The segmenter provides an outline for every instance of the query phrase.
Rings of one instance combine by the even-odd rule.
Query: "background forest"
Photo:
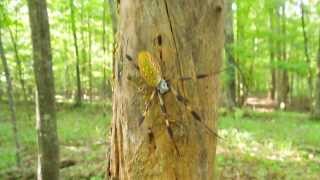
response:
[[[219,134],[224,138],[218,142],[216,165],[216,175],[221,179],[302,179],[320,179],[320,17],[320,2],[316,0],[254,0],[248,1],[226,0],[225,49],[223,64],[221,71],[220,116],[218,124]],[[48,9],[51,39],[53,69],[57,107],[58,134],[60,143],[61,177],[68,179],[76,178],[103,179],[105,171],[105,156],[108,145],[109,127],[112,115],[112,64],[115,35],[117,30],[116,25],[116,6],[112,0],[68,0],[48,1]],[[27,2],[14,0],[1,0],[0,5],[0,20],[1,42],[7,62],[0,65],[0,179],[35,179],[37,145],[34,107],[36,86],[34,77],[31,35]],[[6,68],[11,75],[13,100],[12,104],[8,93]],[[15,106],[17,132],[12,127],[12,110],[8,104]],[[19,155],[15,154],[18,142]]]

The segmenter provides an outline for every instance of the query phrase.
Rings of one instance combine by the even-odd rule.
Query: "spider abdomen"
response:
[[[147,85],[153,87],[157,87],[162,78],[161,75],[160,65],[156,62],[156,60],[152,55],[152,54],[146,51],[143,51],[139,53],[138,58],[138,65],[140,73],[142,77],[145,81]]]

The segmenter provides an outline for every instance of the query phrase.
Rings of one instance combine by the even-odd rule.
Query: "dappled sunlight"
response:
[[[319,155],[312,153],[304,151],[298,149],[298,147],[294,147],[291,142],[280,142],[269,138],[262,141],[256,140],[253,134],[246,131],[241,131],[234,128],[228,129],[223,129],[218,132],[223,139],[219,141],[218,151],[217,149],[218,154],[222,153],[222,154],[226,153],[239,154],[237,155],[244,154],[249,155],[258,158],[271,160],[278,161],[292,161],[299,162],[303,160],[309,161],[320,162]]]

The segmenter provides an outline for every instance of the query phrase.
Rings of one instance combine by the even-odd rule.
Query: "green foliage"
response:
[[[243,180],[249,178],[258,179],[298,179],[301,177],[308,179],[316,179],[320,177],[320,171],[318,163],[320,159],[318,152],[320,144],[320,135],[316,133],[320,131],[320,124],[314,121],[308,120],[308,115],[302,113],[282,112],[262,113],[238,109],[234,113],[221,118],[219,122],[219,134],[224,138],[219,140],[217,154],[217,176],[221,178],[240,176]],[[104,177],[105,161],[106,138],[108,135],[108,129],[111,117],[109,105],[106,117],[102,115],[102,104],[97,104],[91,105],[85,104],[79,108],[75,108],[70,104],[58,104],[58,124],[61,153],[61,160],[76,160],[76,165],[61,170],[61,177],[83,178],[100,179]],[[0,112],[0,117],[5,120],[0,122],[0,178],[9,172],[16,172],[18,176],[22,173],[33,172],[35,171],[36,158],[34,153],[36,150],[35,121],[25,119],[27,113],[33,113],[32,105],[28,104],[23,104],[18,106],[18,122],[23,148],[23,162],[26,168],[23,172],[17,173],[13,167],[15,162],[13,150],[14,146],[12,139],[10,124],[6,118],[10,114],[6,109]]]
[[[80,68],[82,76],[83,88],[83,92],[86,92],[89,87],[89,55],[91,53],[93,82],[93,94],[101,94],[103,79],[103,68],[105,65],[109,72],[111,71],[111,63],[112,58],[111,54],[113,38],[111,18],[107,13],[105,26],[106,31],[105,36],[106,50],[106,54],[103,53],[103,44],[102,36],[103,30],[102,26],[103,22],[103,5],[104,1],[100,0],[85,1],[83,0],[73,0],[76,7],[75,16],[79,40],[79,45],[81,61]],[[32,97],[35,85],[33,71],[32,50],[28,14],[26,1],[10,1],[6,0],[0,2],[0,8],[1,26],[3,26],[3,38],[5,50],[13,77],[13,83],[14,89],[19,98],[22,94],[20,81],[17,70],[17,65],[12,42],[9,33],[9,29],[12,31],[17,43],[22,69],[23,76],[28,90],[29,97]],[[75,72],[75,55],[73,47],[73,40],[71,31],[70,12],[69,2],[58,0],[49,2],[48,7],[50,26],[53,66],[56,90],[57,94],[72,93],[76,87]],[[91,51],[89,52],[89,33],[91,33],[92,43]],[[0,73],[0,84],[5,82]],[[108,72],[107,79],[112,75]],[[107,4],[107,12],[109,11]],[[1,90],[4,87],[0,86]]]
[[[234,115],[229,115],[220,119],[219,126],[221,130],[219,132],[223,139],[219,143],[217,154],[218,170],[217,174],[220,178],[233,177],[233,178],[240,177],[240,179],[298,179],[302,177],[305,179],[318,179],[320,176],[320,167],[318,164],[320,159],[318,151],[320,140],[320,135],[316,133],[320,131],[320,124],[309,120],[307,114],[283,112],[261,113],[244,110],[237,110]]]
[[[80,166],[76,166],[72,172],[64,171],[61,173],[65,176],[70,176],[75,172],[74,176],[87,175],[93,172],[103,178],[103,171],[97,171],[98,168],[103,168],[103,164],[96,163],[99,166],[92,166],[91,168],[87,168],[88,164],[95,164],[92,162],[104,162],[106,140],[109,124],[111,117],[110,112],[110,107],[108,107],[108,112],[106,116],[102,115],[103,110],[101,105],[85,105],[80,108],[75,108],[70,104],[59,104],[57,117],[58,121],[58,131],[60,143],[61,155],[62,160],[70,159],[78,162],[83,161]],[[36,159],[35,152],[37,152],[36,137],[36,133],[33,110],[34,104],[22,104],[18,106],[18,122],[19,136],[23,148],[22,157],[24,168],[25,171],[35,172]],[[11,124],[8,118],[10,113],[5,108],[4,111],[0,111],[0,145],[0,179],[3,179],[4,173],[9,171],[15,171],[14,167],[15,163],[14,144],[12,140]],[[28,120],[26,115],[27,113],[32,114],[32,119]],[[0,103],[1,108],[6,105],[4,104]]]
[[[278,70],[288,70],[289,76],[299,80],[302,79],[306,80],[308,75],[309,66],[306,62],[304,51],[304,42],[301,24],[300,0],[259,0],[247,1],[235,0],[233,4],[234,30],[235,41],[233,45],[227,45],[233,47],[235,59],[240,68],[244,72],[243,75],[246,80],[251,92],[266,92],[270,87],[271,68]],[[306,30],[308,41],[309,54],[311,61],[312,74],[315,75],[316,69],[316,63],[315,63],[317,48],[317,36],[320,22],[319,3],[315,1],[305,1]],[[280,42],[285,42],[286,46],[286,61],[282,60],[284,57],[278,57],[277,53],[284,47],[279,46]],[[306,89],[291,88],[294,94],[301,94],[308,95]],[[286,8],[286,16],[283,15],[279,7],[285,4]],[[274,63],[270,62],[270,50],[275,54]],[[278,27],[283,28],[285,20],[286,32],[277,30]],[[297,82],[297,84],[304,85],[302,80]],[[279,15],[276,14],[277,10]]]

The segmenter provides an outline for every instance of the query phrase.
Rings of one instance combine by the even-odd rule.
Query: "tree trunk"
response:
[[[315,104],[313,113],[313,117],[319,120],[320,120],[320,29],[319,32],[319,42],[318,46],[317,63],[317,70],[318,68],[317,75],[316,87],[315,96]]]
[[[288,73],[286,69],[284,68],[283,68],[278,71],[278,78],[279,82],[278,87],[278,91],[279,95],[278,100],[279,104],[281,107],[279,108],[286,108],[288,102],[289,84],[288,77]],[[286,62],[287,61],[286,48],[286,9],[285,3],[280,7],[281,9],[281,16],[279,16],[279,27],[280,33],[282,37],[279,44],[280,46],[280,48],[278,50],[278,59],[282,61],[282,62]]]
[[[216,128],[218,106],[218,75],[210,76],[204,79],[193,78],[187,81],[178,81],[179,77],[193,77],[197,74],[205,74],[219,71],[224,39],[223,29],[224,25],[223,17],[224,0],[214,0],[156,1],[144,0],[140,1],[122,0],[119,5],[120,15],[119,35],[118,39],[119,45],[116,58],[114,71],[115,75],[114,83],[113,110],[111,145],[111,160],[108,174],[113,179],[213,179],[216,143],[216,138],[205,127],[215,130]],[[189,103],[194,112],[189,114],[190,107],[186,108],[181,102],[181,96],[174,96],[171,90],[164,97],[164,104],[167,108],[160,109],[158,98],[154,100],[143,123],[139,125],[139,120],[143,112],[145,100],[144,95],[148,99],[151,93],[148,86],[143,92],[137,89],[146,86],[146,82],[141,83],[130,80],[141,77],[135,68],[128,60],[132,59],[136,64],[138,54],[143,51],[147,51],[151,53],[156,63],[161,65],[162,78],[170,82],[170,89],[175,89],[189,100],[183,103]],[[168,111],[168,118],[172,125],[172,132],[166,130],[165,116],[161,113],[164,109]],[[195,111],[201,115],[201,122],[194,119]]]
[[[302,0],[300,1],[301,15],[301,23],[303,31],[304,47],[304,51],[306,62],[308,65],[309,69],[308,73],[308,77],[307,79],[310,92],[309,91],[311,99],[312,99],[313,88],[313,84],[312,71],[310,58],[309,54],[308,41],[308,37],[306,32],[305,13],[303,1]]]
[[[227,73],[228,75],[226,85],[227,83],[227,97],[228,107],[232,109],[235,106],[236,102],[236,78],[234,53],[233,48],[234,44],[234,40],[233,19],[233,12],[232,8],[233,0],[229,0],[225,1],[227,2],[226,6],[227,8],[225,28],[226,38],[225,46],[227,62]]]
[[[41,180],[48,180],[46,179],[54,180],[59,178],[59,146],[57,132],[57,128],[55,108],[55,95],[53,74],[52,67],[52,58],[50,41],[49,22],[48,23],[47,5],[45,0],[28,0],[29,13],[33,48],[34,68],[35,78],[37,87],[36,96],[37,128],[38,142],[38,179]]]
[[[103,58],[104,58],[103,63],[103,73],[102,90],[102,94],[104,101],[103,105],[104,104],[105,106],[107,94],[107,60],[105,56],[106,56],[106,20],[107,4],[107,0],[104,0],[103,2],[103,6],[102,23],[102,31],[103,29],[102,36],[102,42]],[[114,36],[113,38],[115,38]]]
[[[277,16],[276,25],[276,31],[279,36],[281,36],[276,42],[276,54],[278,61],[286,62],[286,59],[286,19],[285,8],[285,4],[281,5],[277,4],[276,7],[276,18]],[[277,79],[277,85],[276,83],[277,93],[276,98],[278,103],[278,107],[284,110],[287,106],[288,98],[289,87],[288,76],[287,70],[283,68],[278,68],[278,69],[276,73],[278,78]],[[282,12],[280,15],[280,11]]]
[[[18,75],[19,79],[23,94],[23,98],[26,103],[28,101],[26,91],[25,85],[25,81],[23,77],[22,64],[20,59],[19,52],[17,44],[17,33],[16,36],[14,36],[10,28],[8,28],[9,30],[10,36],[14,51],[15,57],[16,62],[17,66]]]
[[[269,17],[269,21],[270,25],[271,35],[269,37],[270,58],[271,72],[271,81],[270,94],[270,98],[273,100],[275,100],[276,86],[276,70],[274,66],[275,66],[275,45],[274,40],[273,38],[275,34],[274,31],[274,14],[273,7],[271,7],[270,10]]]
[[[112,21],[113,34],[115,35],[117,31],[118,20],[116,10],[117,9],[115,4],[115,0],[108,0],[109,2],[109,9]]]
[[[88,17],[87,23],[88,33],[88,69],[89,85],[89,95],[90,103],[92,103],[93,97],[93,85],[92,68],[92,52],[91,54],[92,48],[92,39],[91,22],[89,14]]]
[[[104,0],[103,2],[103,6],[102,25],[103,25],[102,30],[103,30],[102,37],[102,41],[103,55],[104,59],[103,60],[103,64],[102,68],[103,72],[102,91],[103,101],[104,110],[106,110],[106,107],[108,102],[111,98],[112,91],[109,78],[107,76],[107,70],[110,66],[109,64],[108,66],[108,61],[106,57],[107,52],[107,48],[106,46],[107,44],[106,39],[107,35],[106,33],[107,15],[108,10],[107,7],[107,0]],[[115,37],[115,32],[113,32],[113,40]],[[115,48],[115,40],[113,43],[113,48]],[[114,7],[110,4],[109,4],[109,8]],[[111,4],[115,2],[112,0],[110,0]],[[117,26],[115,23],[114,25],[112,21],[112,26]],[[104,112],[104,115],[108,113]],[[108,47],[108,51],[109,53],[109,49]],[[114,27],[113,30],[115,30]],[[112,57],[113,59],[115,58],[113,57]]]
[[[86,37],[86,32],[85,34],[86,29],[85,28],[87,23],[84,21],[86,21],[85,16],[85,4],[84,0],[80,0],[80,9],[79,7],[80,13],[79,12],[80,17],[79,20],[80,24],[79,24],[78,28],[80,35],[80,52],[81,56],[80,61],[80,74],[84,77],[82,80],[82,92],[83,98],[87,99],[88,93],[88,89],[86,78],[87,71],[87,67],[86,63],[88,62],[88,52],[87,45],[88,43]]]
[[[77,90],[75,100],[75,105],[77,106],[81,105],[82,101],[82,93],[81,82],[80,65],[80,61],[79,52],[77,35],[75,18],[74,5],[73,0],[70,0],[70,12],[72,31],[73,36],[74,44],[76,59],[76,74]]]
[[[282,60],[287,63],[288,59],[287,58],[287,30],[286,25],[287,21],[286,14],[286,4],[284,3],[282,7],[282,34],[284,38],[282,40]],[[282,72],[282,92],[281,91],[283,99],[287,107],[288,101],[288,96],[290,88],[289,87],[289,78],[288,71],[287,69],[283,69]]]
[[[8,102],[11,115],[12,127],[15,145],[16,147],[15,146],[16,163],[19,168],[21,166],[20,149],[20,144],[18,136],[18,132],[16,120],[16,112],[14,100],[13,90],[12,86],[12,82],[10,73],[6,57],[4,51],[2,40],[2,36],[1,29],[0,30],[0,54],[5,74],[7,85]]]

